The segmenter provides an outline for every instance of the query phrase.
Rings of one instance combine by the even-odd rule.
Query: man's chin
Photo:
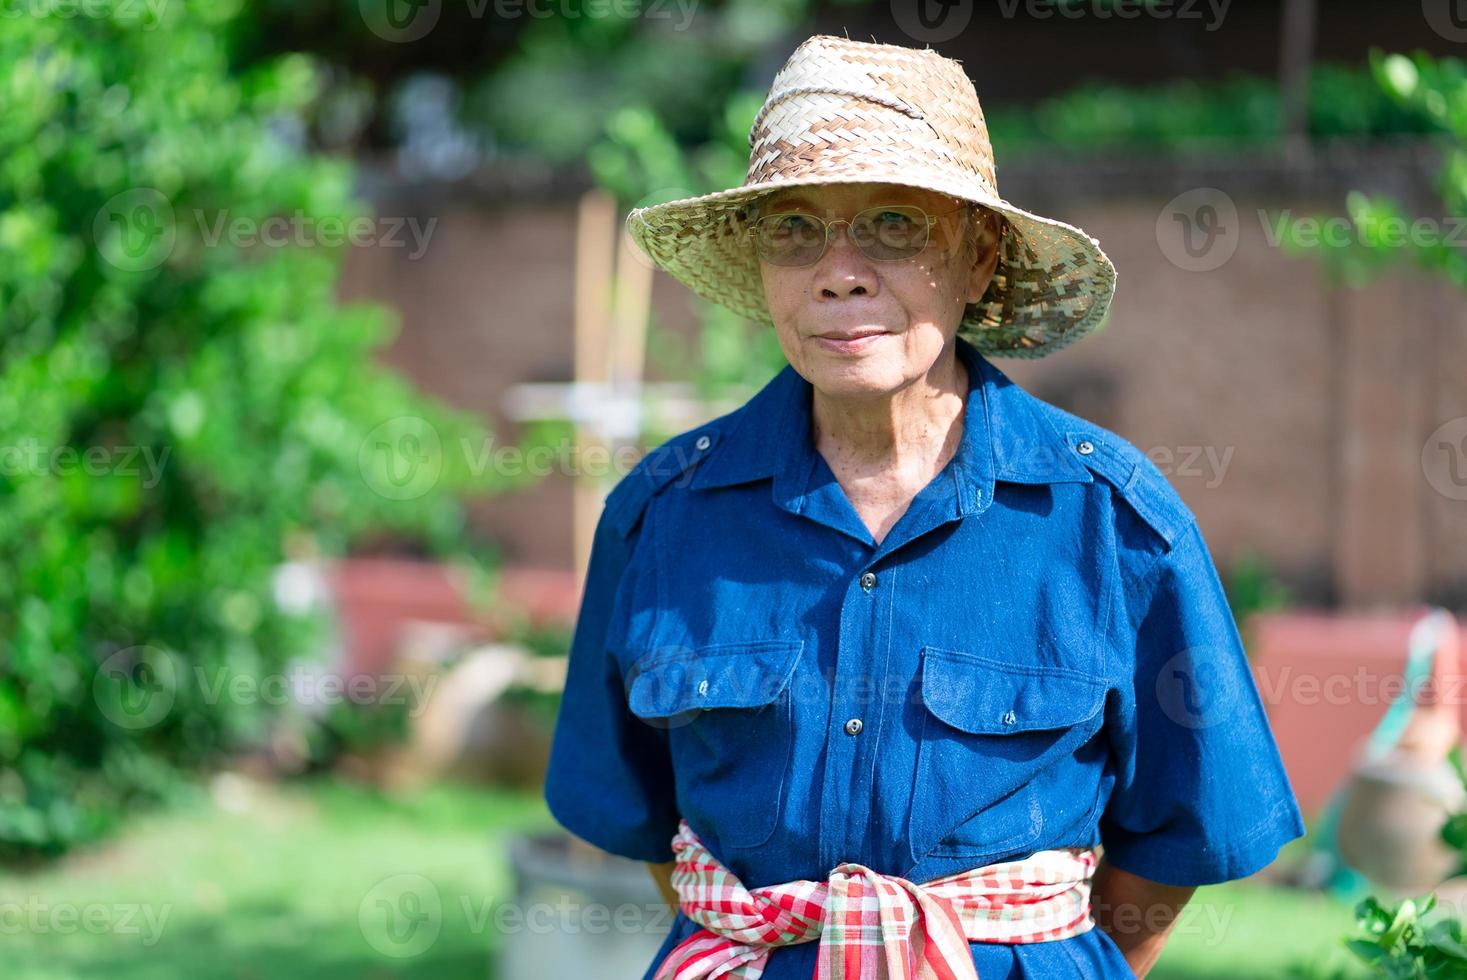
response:
[[[854,397],[885,395],[901,384],[902,376],[895,359],[884,357],[856,357],[821,353],[811,360],[814,385],[828,395]]]

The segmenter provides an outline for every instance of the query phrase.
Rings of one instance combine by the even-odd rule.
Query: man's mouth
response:
[[[877,329],[862,329],[850,331],[840,331],[817,335],[819,339],[839,341],[850,341],[886,333],[886,331]]]

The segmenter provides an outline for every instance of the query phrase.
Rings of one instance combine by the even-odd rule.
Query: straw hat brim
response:
[[[1061,349],[1102,326],[1115,288],[1116,271],[1097,240],[1075,226],[1025,210],[972,184],[963,186],[913,181],[910,185],[982,205],[1004,215],[1010,225],[993,278],[981,301],[969,304],[957,331],[987,355],[1035,359]],[[869,174],[842,176],[828,174],[815,179],[778,179],[634,209],[626,217],[627,232],[653,263],[686,285],[697,295],[755,321],[771,325],[758,258],[746,233],[745,208],[757,196],[779,188],[827,184],[883,182]]]

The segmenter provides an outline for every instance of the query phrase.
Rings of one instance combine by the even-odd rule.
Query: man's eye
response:
[[[808,216],[796,214],[782,216],[775,224],[776,231],[784,234],[799,233],[813,230],[815,224]]]
[[[909,227],[915,224],[914,218],[909,214],[897,211],[882,211],[875,214],[875,219],[879,227],[887,229],[899,229]]]

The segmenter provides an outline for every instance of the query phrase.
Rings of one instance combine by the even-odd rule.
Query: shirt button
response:
[[[710,437],[706,435],[702,435],[695,441],[695,448],[700,451],[706,449],[711,445],[711,441]]]
[[[1088,455],[1094,452],[1094,445],[1088,440],[1081,440],[1076,445],[1076,451],[1083,455]]]
[[[845,732],[850,735],[856,735],[862,730],[863,724],[860,718],[851,718],[845,723],[844,728]]]
[[[860,577],[860,584],[863,589],[869,592],[875,585],[877,581],[877,576],[872,572],[868,571]]]
[[[697,693],[700,695],[707,695],[709,684],[707,679],[703,679],[699,684],[697,688]]]
[[[1016,713],[1012,710],[1007,710],[1002,717],[1002,722],[1006,725],[1011,725],[1015,723],[1016,719]]]

